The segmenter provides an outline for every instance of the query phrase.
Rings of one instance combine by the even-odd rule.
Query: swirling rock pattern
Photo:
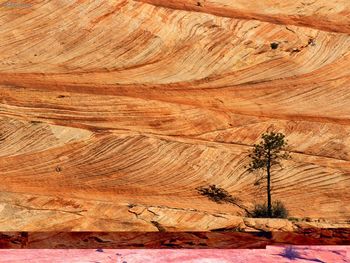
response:
[[[269,128],[284,132],[289,140],[292,160],[284,162],[284,169],[273,170],[273,197],[284,201],[293,217],[323,218],[324,226],[344,226],[350,218],[350,34],[350,2],[346,0],[328,1],[288,1],[262,0],[249,3],[239,0],[176,0],[52,1],[32,0],[22,4],[2,1],[0,21],[0,124],[0,231],[64,230],[111,231],[156,231],[207,230],[231,228],[254,230],[257,224],[241,217],[258,200],[265,198],[264,192],[254,186],[255,177],[246,172],[247,154],[262,132]],[[198,194],[195,188],[215,183],[240,199],[238,204],[217,204]],[[284,221],[276,228],[291,231],[294,225]]]

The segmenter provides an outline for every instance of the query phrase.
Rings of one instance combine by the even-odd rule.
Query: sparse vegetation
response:
[[[313,219],[309,217],[298,218],[294,217],[288,217],[288,220],[294,222],[314,222],[323,223],[327,222],[327,220],[323,218]]]
[[[290,158],[290,156],[286,150],[287,145],[287,141],[285,139],[285,135],[281,133],[267,132],[261,135],[262,141],[258,144],[254,144],[253,150],[249,155],[251,161],[248,168],[248,172],[254,172],[258,170],[263,170],[267,172],[257,181],[258,185],[262,179],[267,179],[267,213],[265,213],[263,209],[265,205],[259,205],[255,207],[256,213],[258,215],[267,215],[264,217],[279,217],[284,216],[287,211],[281,201],[275,203],[275,215],[273,215],[272,201],[271,194],[271,169],[273,166],[280,165],[281,167],[281,160]]]
[[[202,195],[207,197],[211,200],[218,203],[233,203],[237,201],[237,198],[234,197],[230,194],[224,189],[216,186],[217,185],[211,185],[207,187],[201,187],[197,188],[197,191]]]
[[[266,204],[267,203],[261,204],[259,204],[255,205],[254,209],[248,214],[246,215],[248,216],[256,218],[268,218],[266,217],[275,218],[287,218],[288,216],[288,212],[286,208],[283,204],[283,203],[279,201],[275,201],[272,205],[271,214],[269,214],[268,208]]]

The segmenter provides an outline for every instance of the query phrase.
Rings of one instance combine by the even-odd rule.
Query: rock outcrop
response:
[[[350,16],[350,2],[346,0],[329,1],[289,0],[284,1],[266,0],[252,1],[230,0],[157,0],[63,1],[26,1],[26,5],[1,3],[0,32],[0,123],[0,231],[61,230],[141,231],[188,230],[205,231],[246,224],[245,211],[265,198],[264,191],[254,186],[255,177],[246,171],[247,153],[263,132],[270,128],[285,133],[289,141],[292,159],[283,163],[284,168],[273,170],[273,198],[283,201],[293,217],[325,218],[328,225],[345,224],[350,218]],[[216,184],[241,201],[235,204],[218,204],[197,193],[197,187]],[[289,222],[284,228],[291,229]]]

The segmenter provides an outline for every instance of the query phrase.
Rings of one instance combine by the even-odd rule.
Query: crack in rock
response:
[[[84,216],[84,215],[80,213],[84,212],[86,212],[89,210],[81,210],[75,211],[63,210],[57,209],[41,208],[37,208],[26,206],[21,205],[17,204],[9,204],[11,205],[23,208],[29,210],[46,211],[60,212],[65,213],[76,214],[74,215]]]

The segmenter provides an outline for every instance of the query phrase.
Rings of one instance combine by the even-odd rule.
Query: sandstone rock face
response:
[[[55,230],[154,231],[208,230],[236,226],[248,229],[258,224],[241,218],[253,204],[264,200],[265,193],[254,186],[255,177],[246,171],[247,153],[268,128],[285,133],[289,141],[292,159],[283,163],[283,168],[273,170],[273,198],[283,201],[293,217],[324,218],[328,224],[341,224],[350,219],[350,2],[346,0],[329,1],[289,0],[284,1],[266,0],[252,1],[230,0],[182,0],[44,1],[36,0],[23,5],[0,4],[0,118],[0,230]],[[240,200],[237,204],[218,204],[198,194],[196,187],[218,185]],[[294,226],[285,222],[264,227],[290,230]]]

